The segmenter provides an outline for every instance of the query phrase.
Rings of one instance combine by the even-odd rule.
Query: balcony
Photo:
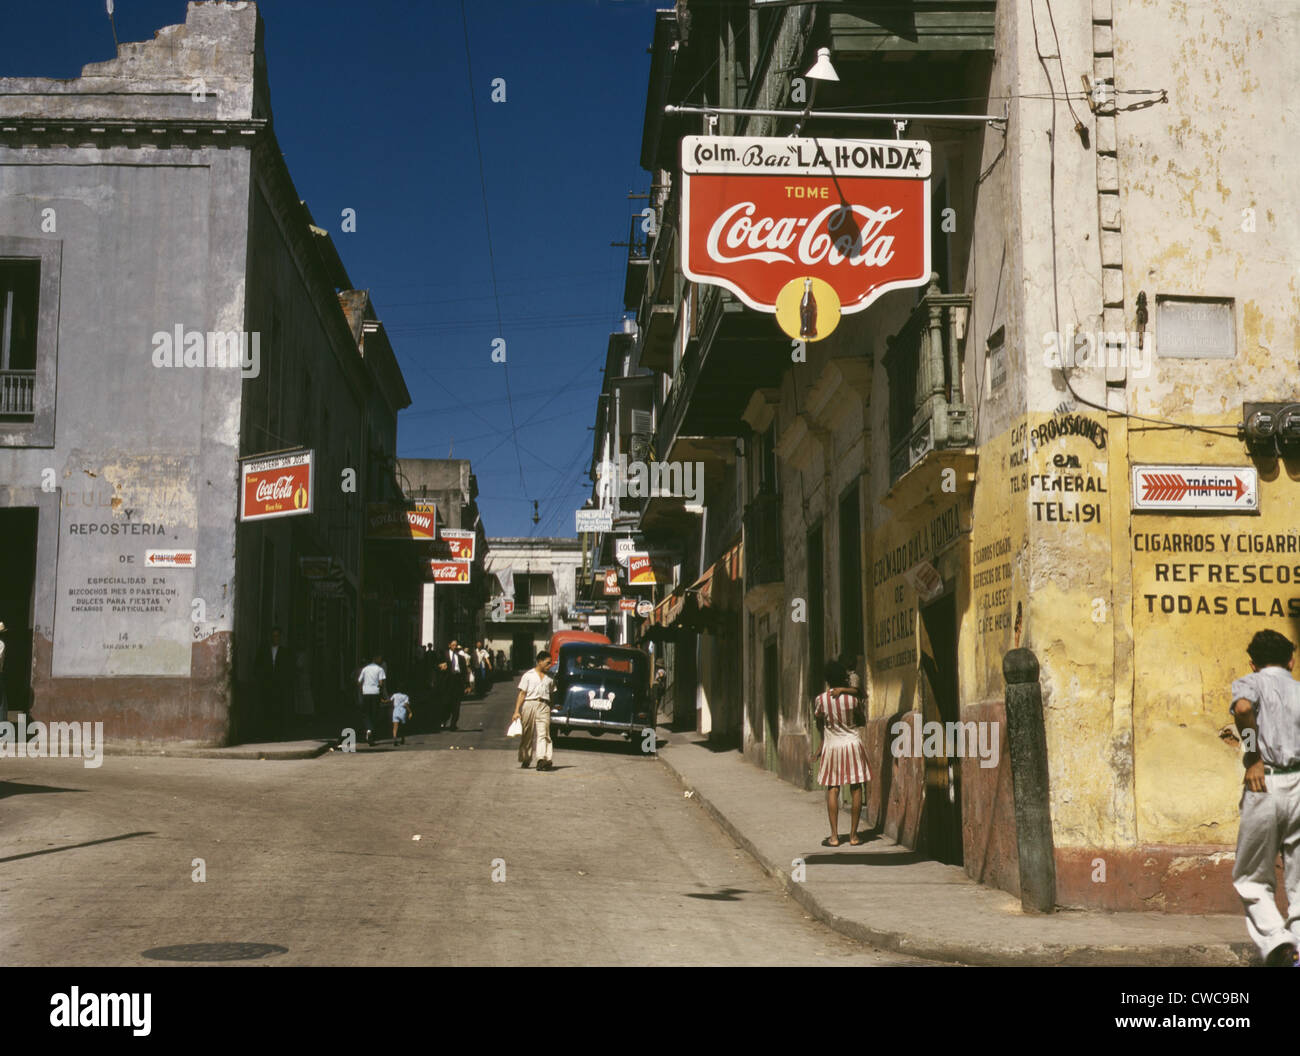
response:
[[[19,419],[32,419],[34,415],[35,370],[2,370],[0,374],[0,417]]]
[[[720,287],[709,285],[699,289],[697,338],[687,344],[660,415],[655,449],[669,452],[678,437],[732,437],[744,435],[747,429],[742,416],[754,390],[778,386],[784,370],[790,365],[790,341],[779,330],[773,316],[748,309]]]
[[[891,485],[934,450],[966,447],[974,441],[973,415],[962,394],[965,332],[972,298],[966,294],[941,294],[936,275],[932,275],[929,287],[903,328],[886,342],[885,364],[889,379],[890,469]]]
[[[644,302],[638,311],[644,333],[639,362],[641,366],[666,373],[672,369],[674,324],[678,309],[674,302],[675,290],[675,230],[668,225],[660,228],[654,241],[645,273]],[[665,207],[664,216],[671,215]]]
[[[645,281],[650,262],[649,245],[649,237],[642,227],[643,221],[642,216],[635,216],[631,222],[627,245],[628,255],[625,279],[624,306],[626,310],[638,310],[645,286]]]
[[[542,622],[549,622],[551,618],[551,606],[547,603],[541,603],[535,602],[516,606],[513,612],[505,615],[503,619],[494,619],[494,613],[498,599],[493,599],[484,606],[484,617],[487,623],[508,624]]]
[[[745,551],[744,560],[746,592],[771,584],[783,583],[783,552],[781,526],[781,497],[772,490],[764,489],[757,492],[744,511],[743,518]]]

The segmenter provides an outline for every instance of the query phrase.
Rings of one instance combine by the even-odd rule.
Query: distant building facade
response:
[[[607,623],[601,619],[592,620],[575,609],[576,589],[582,566],[582,543],[574,538],[495,537],[489,540],[490,549],[485,568],[490,593],[483,610],[485,638],[493,652],[504,652],[509,670],[519,671],[531,666],[536,652],[547,647],[552,634],[560,629],[588,629],[607,634]]]
[[[483,606],[491,584],[484,567],[490,549],[477,505],[478,484],[467,459],[399,459],[398,464],[401,485],[406,501],[435,503],[439,540],[416,551],[422,563],[412,572],[419,591],[419,642],[441,648],[454,637],[465,647],[484,635]],[[430,562],[444,562],[453,557],[447,540],[446,529],[456,538],[473,540],[473,558],[467,564],[465,581],[434,581]]]

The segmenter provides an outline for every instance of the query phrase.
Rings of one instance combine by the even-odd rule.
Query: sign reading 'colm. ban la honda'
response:
[[[890,141],[688,136],[682,140],[682,270],[692,281],[724,286],[751,308],[780,315],[786,302],[800,315],[801,336],[815,340],[833,328],[817,322],[816,290],[826,290],[844,314],[861,311],[888,290],[926,285],[930,272],[930,144],[920,141]]]

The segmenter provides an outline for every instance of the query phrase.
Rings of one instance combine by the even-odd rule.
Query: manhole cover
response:
[[[229,961],[255,959],[286,953],[287,947],[265,943],[228,942],[186,944],[154,948],[143,952],[142,956],[153,959],[176,961]]]

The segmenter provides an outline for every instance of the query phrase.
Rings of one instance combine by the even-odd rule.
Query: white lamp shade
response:
[[[818,49],[816,61],[810,69],[806,72],[805,76],[811,79],[819,80],[838,81],[839,78],[830,60],[830,48],[823,47]]]

